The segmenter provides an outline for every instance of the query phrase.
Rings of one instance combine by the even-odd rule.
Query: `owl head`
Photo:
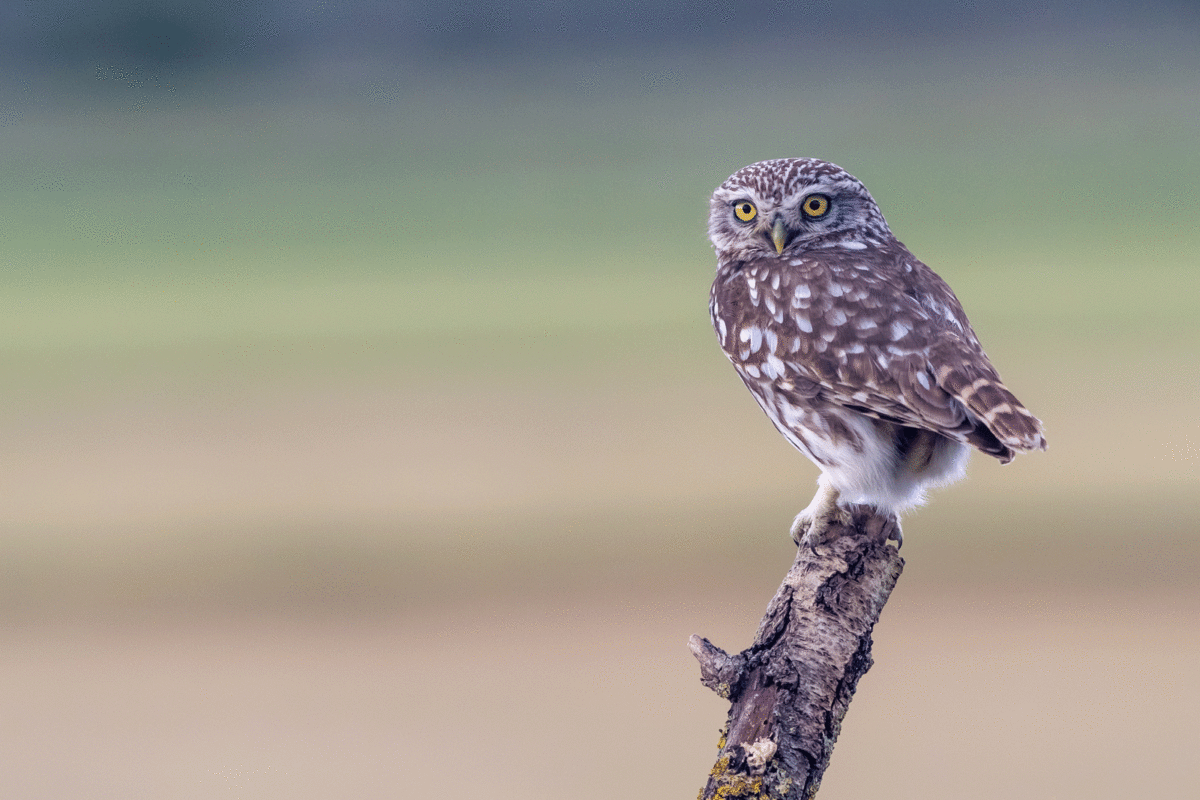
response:
[[[710,203],[709,237],[719,256],[733,260],[798,255],[809,250],[834,247],[861,249],[890,240],[892,235],[880,210],[862,182],[834,164],[811,158],[786,158],[758,162],[738,170],[715,190]]]

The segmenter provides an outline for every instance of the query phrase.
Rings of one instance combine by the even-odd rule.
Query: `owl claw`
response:
[[[826,530],[835,524],[845,526],[852,525],[852,514],[838,504],[839,495],[837,491],[823,481],[819,481],[819,488],[811,503],[795,517],[790,531],[791,537],[798,546],[806,541],[812,545],[821,541]]]

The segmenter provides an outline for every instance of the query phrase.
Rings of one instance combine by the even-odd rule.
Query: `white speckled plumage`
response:
[[[871,504],[885,513],[898,513],[923,501],[925,489],[961,478],[971,446],[1008,463],[1016,452],[1046,448],[1040,424],[1001,383],[951,288],[896,240],[865,185],[835,165],[815,159],[796,158],[759,162],[736,172],[712,194],[708,232],[719,259],[709,307],[722,348],[768,416],[788,440],[822,469],[821,493],[796,521],[800,534],[819,525],[819,517],[851,504]]]

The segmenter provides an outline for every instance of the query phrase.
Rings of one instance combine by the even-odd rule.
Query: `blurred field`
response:
[[[706,316],[712,258],[703,234],[707,194],[734,169],[759,158],[811,154],[837,161],[868,183],[900,238],[954,286],[1006,381],[1047,423],[1051,449],[1003,468],[976,457],[969,478],[905,521],[907,569],[876,633],[876,665],[859,690],[820,797],[1190,796],[1198,780],[1200,643],[1200,201],[1200,60],[1187,31],[1112,29],[1062,44],[1035,36],[924,50],[882,47],[865,60],[832,48],[807,54],[829,69],[817,80],[790,49],[771,54],[771,78],[740,84],[738,52],[562,59],[543,70],[518,62],[424,71],[345,59],[161,83],[32,76],[4,97],[0,303],[0,653],[0,794],[7,796],[221,797],[444,796],[691,796],[709,768],[725,706],[700,686],[685,640],[698,631],[730,650],[744,646],[791,558],[786,526],[810,496],[816,471],[777,437],[718,352]]]

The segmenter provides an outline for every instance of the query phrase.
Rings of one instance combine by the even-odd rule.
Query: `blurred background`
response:
[[[1200,191],[1200,14],[1192,2],[837,3],[485,2],[51,0],[0,6],[0,793],[7,797],[693,797],[711,767],[727,705],[701,686],[686,638],[700,632],[731,652],[746,647],[793,554],[787,527],[813,493],[816,470],[777,435],[721,355],[707,321],[707,293],[715,262],[705,236],[708,194],[732,171],[759,159],[808,154],[837,162],[867,183],[900,239],[953,285],[1008,385],[1046,424],[1051,449],[1003,467],[976,455],[968,478],[905,519],[907,568],[875,632],[875,667],[859,684],[821,798],[1192,797],[1200,780]]]

